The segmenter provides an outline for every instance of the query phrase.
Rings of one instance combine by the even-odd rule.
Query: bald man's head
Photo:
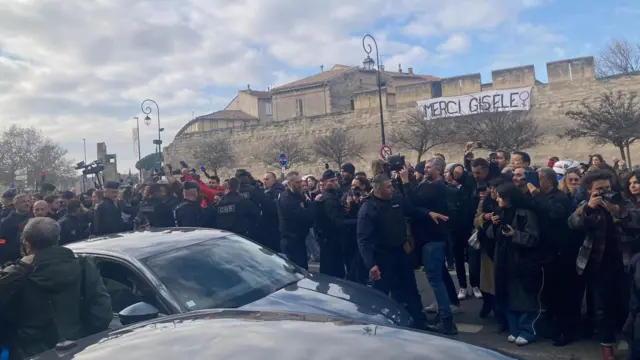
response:
[[[40,201],[35,202],[33,206],[33,212],[35,217],[46,217],[49,213],[49,205],[46,201],[42,200],[38,200]]]

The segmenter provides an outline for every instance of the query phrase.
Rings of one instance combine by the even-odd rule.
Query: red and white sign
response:
[[[383,145],[380,150],[380,155],[383,160],[385,160],[390,156],[392,155],[392,150],[390,146],[384,145]]]

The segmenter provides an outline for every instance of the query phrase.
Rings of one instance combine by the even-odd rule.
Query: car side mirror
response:
[[[129,306],[121,311],[118,315],[121,323],[124,326],[144,321],[151,320],[157,318],[159,314],[159,310],[152,305],[144,302],[139,302]]]

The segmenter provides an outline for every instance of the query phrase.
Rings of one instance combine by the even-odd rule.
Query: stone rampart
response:
[[[555,61],[547,64],[548,80],[546,84],[535,80],[535,69],[531,66],[492,71],[492,84],[481,84],[479,74],[443,79],[442,88],[443,96],[452,96],[493,89],[503,89],[533,86],[530,115],[538,122],[547,135],[543,145],[528,150],[536,164],[544,164],[549,156],[567,157],[583,161],[592,153],[601,153],[607,160],[614,156],[620,157],[619,151],[612,146],[596,147],[583,140],[569,142],[556,136],[572,123],[564,114],[569,110],[576,109],[582,101],[595,102],[602,93],[610,91],[640,92],[640,76],[620,76],[603,79],[595,79],[593,57]],[[356,94],[355,104],[368,106],[356,106],[356,111],[267,123],[251,126],[179,135],[165,150],[165,160],[175,165],[182,159],[192,160],[191,148],[208,137],[219,133],[230,138],[238,158],[237,166],[259,173],[264,171],[265,167],[253,158],[278,137],[291,137],[310,145],[315,137],[329,133],[333,128],[348,130],[366,144],[364,159],[352,159],[357,168],[369,172],[369,162],[379,157],[380,135],[380,120],[378,106],[377,91]],[[401,127],[407,114],[416,110],[415,101],[429,99],[432,92],[432,82],[421,82],[416,84],[397,86],[391,102],[387,94],[383,94],[386,137],[396,128]],[[292,164],[295,169],[316,174],[322,172],[324,159],[315,159],[310,164]],[[450,159],[461,158],[461,148],[457,145],[435,149],[431,152],[442,152]],[[414,162],[416,156],[400,148],[394,148],[394,152],[406,154]],[[638,152],[640,145],[632,150],[632,158],[640,159]],[[373,99],[359,98],[368,96]]]

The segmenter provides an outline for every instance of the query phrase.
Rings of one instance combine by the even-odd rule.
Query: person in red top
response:
[[[192,176],[187,168],[182,168],[182,174],[185,182],[189,182],[192,181],[197,182],[200,186],[200,192],[203,199],[201,204],[202,208],[206,208],[211,205],[215,203],[216,194],[220,193],[224,194],[225,190],[222,186],[219,185],[219,178],[216,176],[211,177],[209,180],[209,184],[204,183],[200,178],[196,179]]]

